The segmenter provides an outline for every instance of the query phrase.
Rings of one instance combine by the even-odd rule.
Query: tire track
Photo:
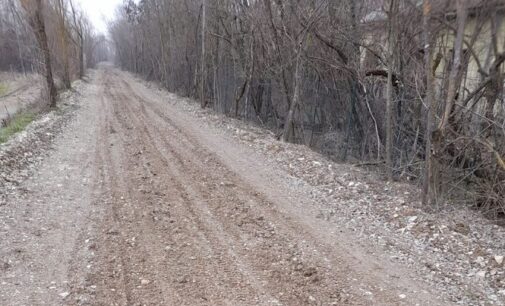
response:
[[[159,153],[174,164],[176,176],[191,195],[201,198],[197,206],[200,215],[204,215],[213,228],[217,229],[214,235],[226,238],[229,249],[240,250],[240,258],[257,271],[269,271],[261,274],[261,278],[268,281],[270,288],[276,288],[279,299],[290,305],[295,305],[301,301],[308,303],[314,300],[322,301],[326,305],[341,303],[343,299],[339,293],[340,288],[337,281],[329,275],[329,270],[324,268],[325,264],[316,262],[313,255],[305,262],[299,257],[306,252],[293,243],[297,239],[285,231],[279,230],[273,225],[280,218],[264,210],[257,211],[253,206],[273,206],[259,197],[258,193],[250,192],[250,186],[246,186],[209,154],[202,154],[201,149],[197,149],[180,130],[171,126],[169,130],[160,131],[160,127],[166,126],[167,122],[156,121],[145,109],[145,105],[152,106],[132,91],[128,85],[123,91],[136,98],[131,102],[137,107],[132,111],[143,116],[142,121],[152,123],[144,127],[154,135],[150,138],[157,144]],[[227,190],[228,195],[208,192],[223,188],[214,183],[224,179],[234,182],[234,190]],[[205,180],[207,184],[194,184],[199,178]],[[249,243],[256,240],[258,244],[243,248]],[[229,220],[231,215],[233,222],[222,222]],[[170,134],[170,141],[165,137]],[[258,235],[263,239],[257,240]],[[212,207],[207,209],[207,205]]]
[[[212,250],[210,247],[211,244],[215,249],[216,242],[213,236],[211,237],[214,241],[209,242],[209,235],[202,236],[202,233],[206,233],[207,229],[203,226],[201,221],[197,220],[196,219],[195,224],[200,227],[195,231],[200,236],[198,240],[194,242],[194,246],[202,247],[202,241],[204,246],[207,245],[207,249],[202,251],[202,249],[194,249],[194,255],[198,256],[201,253],[205,254]],[[235,278],[232,274],[241,274],[238,272],[219,271],[224,267],[226,271],[226,267],[230,266],[230,262],[223,262],[222,266],[209,265],[212,267],[211,271],[204,272],[207,281],[212,281],[216,278],[226,280]],[[218,288],[224,284],[217,285],[209,290],[204,287],[198,290],[198,284],[193,283],[183,286],[187,296],[188,291],[192,291],[201,295],[201,291],[207,291],[211,295],[217,293],[222,294],[219,297],[221,303],[226,300],[226,293]],[[141,122],[135,117],[133,112],[123,112],[129,114],[123,119],[123,124],[128,131],[137,131],[146,132],[145,127],[140,126]],[[133,136],[136,147],[136,150],[144,150],[144,153],[149,153],[150,150],[155,151],[151,144],[142,140],[147,136],[142,133],[139,137]],[[184,215],[188,213],[196,218],[198,218],[194,211],[189,210],[195,205],[192,204],[184,206],[186,210],[178,216],[184,219]],[[123,101],[127,100],[125,96],[121,96],[117,90],[112,91],[113,101]],[[244,282],[244,279],[236,279],[233,284],[229,284],[229,290],[237,290],[237,286]],[[118,114],[117,109],[119,108],[123,111],[127,111],[129,106],[122,104],[113,106],[116,110],[113,112]],[[156,159],[156,154],[153,156],[149,155],[151,157],[145,164],[151,163],[155,166],[158,162]],[[185,202],[186,204],[189,200],[185,197],[185,192],[179,189],[178,192]],[[252,292],[249,288],[247,294],[243,294],[242,300],[246,297],[250,297]],[[190,273],[197,274],[200,272],[190,268]],[[186,228],[185,231],[190,232],[196,229]],[[184,284],[188,282],[185,280],[180,280],[179,283]],[[153,231],[152,236],[156,236],[156,231],[151,227]],[[143,226],[148,226],[151,222],[145,222]],[[229,305],[236,305],[236,302],[230,302]],[[216,256],[216,258],[225,258],[221,254],[220,256]],[[127,125],[131,123],[131,127]],[[219,249],[218,252],[223,253]],[[189,258],[185,258],[186,262]],[[142,155],[147,155],[149,154],[139,154]],[[126,124],[125,118],[128,122]],[[196,256],[189,256],[190,258]]]

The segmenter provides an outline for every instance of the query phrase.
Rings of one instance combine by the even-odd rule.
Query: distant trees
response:
[[[110,26],[111,38],[115,46],[117,65],[151,80],[158,80],[171,91],[201,99],[202,104],[229,115],[259,122],[275,130],[282,140],[306,144],[336,159],[361,161],[387,165],[388,177],[424,180],[425,203],[433,203],[447,197],[471,202],[496,214],[505,213],[505,170],[502,165],[505,152],[505,106],[503,100],[503,87],[505,52],[505,2],[501,0],[478,1],[448,0],[361,0],[335,1],[331,0],[287,1],[261,0],[220,0],[208,1],[196,0],[145,0],[140,2],[128,0],[121,6],[117,18]]]
[[[30,47],[33,43],[33,37],[29,25],[24,22],[24,15],[18,10],[19,4],[18,0],[0,0],[0,68],[3,70],[16,70],[24,73],[31,70],[36,61],[33,48]]]
[[[70,88],[72,79],[83,78],[86,67],[92,67],[100,60],[106,59],[108,50],[104,36],[95,34],[92,27],[85,14],[79,8],[74,0],[0,0],[0,48],[2,52],[0,58],[0,70],[39,71],[44,75],[45,84],[47,88],[47,98],[51,106],[55,106],[57,94],[53,75],[59,79],[65,88]]]

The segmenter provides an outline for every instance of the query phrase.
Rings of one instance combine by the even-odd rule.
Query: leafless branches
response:
[[[48,101],[53,107],[56,102],[56,89],[53,75],[60,79],[65,88],[70,88],[72,79],[83,78],[85,67],[91,67],[100,59],[105,59],[106,55],[98,56],[97,47],[105,40],[95,34],[91,25],[83,11],[76,5],[75,0],[0,0],[0,48],[2,56],[0,56],[0,70],[19,70],[25,72],[41,72],[44,76]]]
[[[494,195],[503,189],[493,187],[504,183],[505,172],[500,165],[505,151],[503,86],[505,7],[501,1],[425,0],[421,3],[407,0],[388,0],[332,1],[328,0],[288,1],[259,0],[255,1],[215,0],[207,2],[203,23],[202,0],[146,0],[141,2],[125,1],[110,29],[116,52],[116,62],[123,68],[162,82],[168,89],[188,96],[205,98],[202,104],[228,114],[263,123],[279,132],[279,137],[286,141],[308,144],[334,158],[386,163],[389,178],[426,178],[423,191],[428,195],[425,202],[435,202],[451,191],[440,187],[457,182],[465,190],[485,196],[481,186],[490,186]]]

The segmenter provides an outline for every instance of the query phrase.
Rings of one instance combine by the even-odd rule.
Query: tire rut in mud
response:
[[[125,182],[118,192],[128,195],[114,196],[116,221],[124,243],[139,248],[143,247],[133,262],[145,260],[146,264],[136,273],[130,269],[127,276],[127,289],[135,293],[130,295],[138,302],[152,301],[154,294],[142,287],[156,288],[162,296],[169,297],[177,304],[191,305],[196,303],[207,304],[286,304],[290,305],[315,303],[326,305],[348,303],[330,266],[315,254],[311,244],[299,238],[301,229],[289,224],[289,220],[284,220],[268,201],[219,162],[215,156],[203,149],[172,122],[158,107],[136,93],[128,83],[113,80],[105,93],[114,118],[113,128],[120,144],[112,145],[112,150],[124,151],[124,164],[118,167],[125,173],[115,173],[112,177],[119,175]],[[128,256],[133,250],[123,247],[121,256]],[[130,257],[125,265],[132,266]],[[152,269],[157,270],[157,275],[152,275]],[[135,274],[144,274],[136,279]],[[107,142],[104,147],[111,147]]]

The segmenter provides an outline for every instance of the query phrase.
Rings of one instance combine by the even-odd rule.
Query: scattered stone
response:
[[[226,187],[234,187],[235,185],[234,183],[230,182],[221,182],[220,185]]]
[[[484,257],[480,256],[477,257],[475,262],[481,266],[482,267],[484,267],[486,265]]]
[[[494,258],[496,262],[498,265],[502,265],[504,260],[504,256],[499,255],[495,255],[497,256],[494,256]]]
[[[408,221],[410,223],[411,223],[415,222],[418,218],[418,216],[413,216],[409,218]]]
[[[188,283],[189,281],[189,277],[187,276],[180,276],[182,277],[178,277],[176,280],[178,283],[183,284]]]
[[[454,231],[464,235],[468,235],[470,233],[470,229],[469,226],[463,223],[456,223],[453,228]]]
[[[486,278],[487,272],[483,270],[481,271],[480,271],[475,274],[476,278],[481,279],[482,279]]]
[[[317,272],[317,270],[315,268],[311,267],[309,268],[308,268],[304,271],[303,275],[306,277],[310,277],[316,274]]]
[[[146,279],[141,279],[141,285],[146,285],[150,284],[150,281]]]

